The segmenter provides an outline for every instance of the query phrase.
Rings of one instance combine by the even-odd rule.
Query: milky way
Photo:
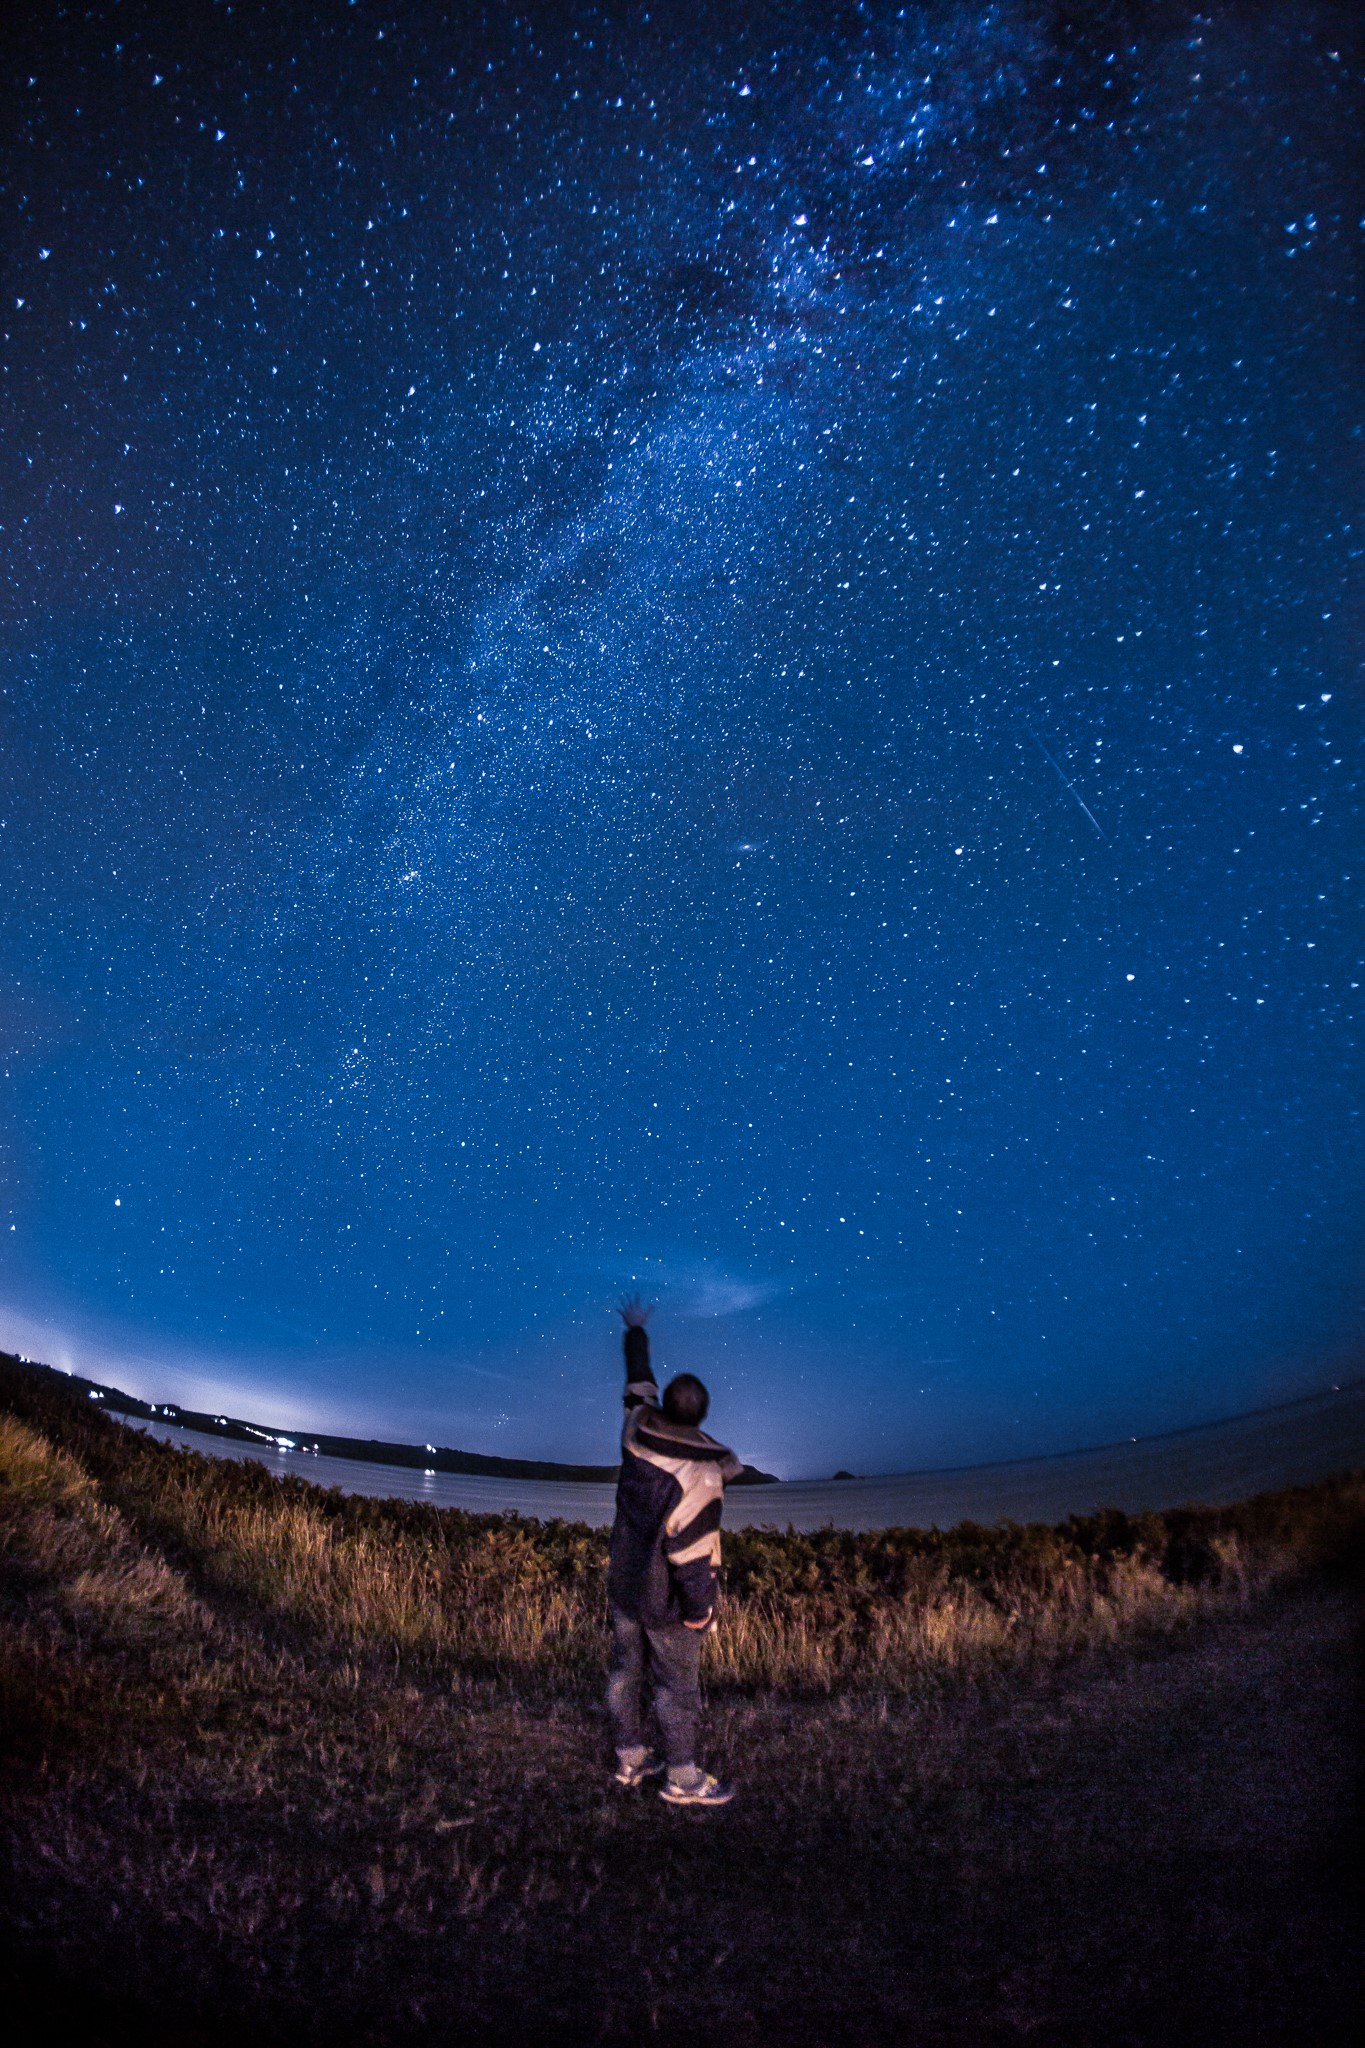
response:
[[[0,1340],[159,1397],[535,1455],[609,1458],[616,1371],[610,1305],[624,1289],[654,1298],[660,1362],[706,1373],[725,1435],[770,1469],[884,1469],[1030,1452],[1196,1421],[1319,1386],[1360,1368],[1362,1159],[1356,1110],[1361,756],[1352,644],[1359,639],[1359,37],[1350,7],[805,6],[493,9],[484,24],[420,7],[191,5],[31,9],[6,61],[4,327]]]

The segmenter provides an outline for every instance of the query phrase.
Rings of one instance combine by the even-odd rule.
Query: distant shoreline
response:
[[[274,1449],[287,1449],[418,1471],[475,1476],[602,1485],[616,1482],[618,1465],[600,1466],[505,1457],[425,1444],[402,1444],[315,1431],[286,1431],[247,1419],[193,1410],[174,1403],[153,1404],[114,1387],[28,1359],[18,1360],[31,1371],[50,1374],[67,1386],[79,1389],[114,1413],[144,1421],[165,1423],[204,1434]],[[733,1485],[777,1484],[775,1476],[746,1465]]]

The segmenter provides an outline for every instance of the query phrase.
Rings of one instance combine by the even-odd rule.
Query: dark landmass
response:
[[[22,1361],[31,1371],[47,1373],[89,1398],[97,1397],[111,1412],[268,1447],[280,1444],[333,1457],[436,1472],[547,1481],[614,1483],[620,1470],[616,1464],[596,1466],[485,1455],[449,1448],[360,1439],[314,1431],[292,1431],[257,1422],[192,1410],[173,1403],[148,1403],[117,1388],[30,1361]],[[747,1464],[731,1485],[777,1484],[774,1476]]]

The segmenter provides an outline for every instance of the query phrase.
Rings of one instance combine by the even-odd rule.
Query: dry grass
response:
[[[1196,1583],[1175,1583],[1157,1558],[1140,1553],[1103,1559],[1060,1551],[1045,1584],[1005,1560],[984,1586],[954,1580],[952,1553],[933,1559],[905,1590],[869,1599],[846,1614],[831,1616],[830,1601],[763,1593],[729,1601],[723,1628],[708,1646],[708,1676],[748,1686],[823,1693],[855,1687],[911,1692],[934,1680],[976,1676],[1016,1663],[1036,1664],[1137,1636],[1181,1630],[1208,1612],[1234,1610],[1296,1568],[1292,1552],[1275,1550],[1251,1559],[1235,1535],[1211,1541],[1208,1572]]]
[[[870,1537],[732,1537],[723,1624],[704,1646],[704,1671],[712,1683],[819,1693],[858,1685],[901,1691],[1014,1663],[1054,1659],[1144,1633],[1177,1631],[1212,1612],[1234,1609],[1294,1573],[1321,1548],[1330,1524],[1365,1512],[1365,1487],[1358,1482],[1301,1501],[1299,1524],[1235,1527],[1236,1514],[1094,1518],[1057,1530],[970,1530],[942,1537],[906,1531]],[[317,1631],[335,1643],[380,1648],[476,1675],[596,1686],[602,1657],[606,1542],[592,1529],[367,1503],[253,1475],[157,1447],[146,1470],[151,1517],[204,1582]]]
[[[14,1416],[0,1413],[0,1555],[12,1583],[35,1582],[48,1588],[58,1609],[72,1619],[124,1639],[207,1625],[207,1612],[191,1595],[182,1575],[136,1541],[122,1516],[100,1498],[97,1485],[77,1461]]]

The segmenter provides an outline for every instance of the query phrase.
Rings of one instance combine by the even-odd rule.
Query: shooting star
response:
[[[1047,749],[1031,728],[1026,728],[1030,737],[1054,770],[1065,788],[1087,818],[1101,839],[1108,845],[1108,837],[1099,825],[1097,820],[1059,764]]]

